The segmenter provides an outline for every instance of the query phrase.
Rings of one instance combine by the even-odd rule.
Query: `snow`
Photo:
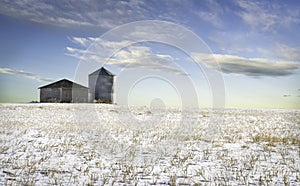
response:
[[[209,109],[192,109],[183,111],[179,109],[151,110],[146,107],[133,107],[129,109],[115,105],[95,104],[1,104],[0,145],[0,184],[25,185],[53,185],[88,185],[186,185],[194,184],[249,185],[265,184],[276,185],[300,185],[300,179],[300,114],[300,110],[260,109],[227,109],[222,112],[218,111],[220,118],[216,120],[214,111]]]

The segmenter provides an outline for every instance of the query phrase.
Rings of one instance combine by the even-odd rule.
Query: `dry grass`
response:
[[[198,185],[208,184],[227,185],[247,185],[251,184],[260,185],[299,185],[300,152],[299,147],[299,111],[239,110],[229,110],[225,112],[224,122],[220,127],[217,135],[212,139],[208,139],[205,135],[209,127],[209,117],[191,117],[198,112],[192,111],[189,125],[182,126],[178,119],[178,110],[170,112],[167,120],[153,127],[134,130],[129,124],[119,123],[117,115],[123,112],[121,108],[111,105],[79,105],[67,104],[32,104],[28,105],[2,105],[0,133],[0,185],[7,185],[102,185],[187,185],[191,184]],[[75,122],[78,112],[84,116],[90,115],[91,108],[97,111],[101,117],[95,118],[98,122],[87,121],[83,118],[81,123]],[[152,117],[156,112],[149,113],[145,110],[137,109],[135,113],[139,116]],[[273,118],[274,112],[279,117]],[[208,111],[203,111],[199,113],[208,113]]]

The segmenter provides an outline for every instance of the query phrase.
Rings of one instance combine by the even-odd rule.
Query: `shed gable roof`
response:
[[[39,89],[46,88],[82,88],[89,89],[86,87],[71,81],[67,79],[63,79],[58,81],[57,81],[50,84],[39,87]]]
[[[110,76],[116,76],[109,71],[103,67],[101,67],[101,68],[97,70],[90,74],[88,75],[91,76],[105,75]]]

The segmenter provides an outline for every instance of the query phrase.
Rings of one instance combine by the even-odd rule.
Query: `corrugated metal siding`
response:
[[[95,98],[95,87],[98,75],[89,75],[89,86],[88,84],[89,88],[89,102],[93,102],[93,101]]]
[[[88,100],[88,89],[76,88],[75,87],[72,91],[72,102],[79,103],[87,102]]]
[[[59,88],[42,88],[44,89],[40,89],[40,102],[60,102],[61,100],[61,89]]]
[[[99,100],[112,103],[113,101],[113,88],[114,76],[109,75],[101,73],[101,71],[97,74],[91,74],[89,77],[89,101],[91,102],[95,100]]]
[[[62,88],[61,98],[61,102],[65,102],[69,103],[72,102],[72,89],[70,88]]]
[[[87,102],[88,100],[88,89],[82,88],[43,88],[41,89],[40,90],[40,102],[64,102],[68,103],[72,102],[77,103]]]

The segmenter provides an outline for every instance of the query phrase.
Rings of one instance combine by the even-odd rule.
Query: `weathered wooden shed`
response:
[[[114,78],[114,74],[113,74],[103,67],[101,67],[101,68],[90,74],[89,75],[89,101],[92,102],[94,101],[108,103],[113,103],[113,90]]]
[[[40,92],[40,102],[54,102],[65,103],[69,103],[73,102],[74,103],[87,102],[88,100],[88,88],[79,84],[78,84],[66,79],[63,79],[56,82],[40,87],[39,86]]]

